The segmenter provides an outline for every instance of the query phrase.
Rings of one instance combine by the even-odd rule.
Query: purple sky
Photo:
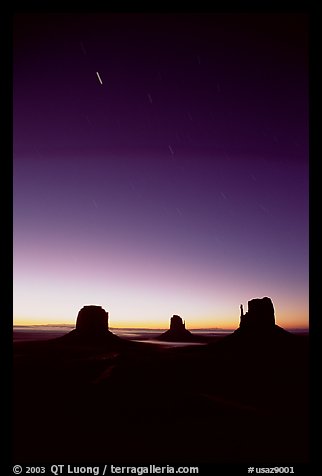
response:
[[[239,304],[256,297],[270,296],[275,304],[277,323],[286,327],[308,325],[308,81],[307,16],[291,14],[129,14],[22,14],[14,18],[14,322],[74,322],[78,311],[85,304],[101,305],[110,312],[110,326],[167,326],[172,313],[181,315],[190,327],[237,327]]]

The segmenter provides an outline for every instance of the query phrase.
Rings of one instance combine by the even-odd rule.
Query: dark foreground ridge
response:
[[[276,325],[274,307],[271,299],[266,298],[249,300],[247,314],[241,309],[240,324],[236,331],[209,344],[168,348],[170,345],[133,342],[118,338],[108,330],[108,313],[99,306],[86,306],[79,312],[75,329],[65,336],[41,342],[18,342],[14,344],[13,453],[14,464],[43,463],[105,463],[130,465],[147,463],[193,465],[208,463],[245,463],[252,466],[287,466],[308,462],[308,339],[288,332]],[[169,331],[176,333],[188,332],[179,316],[173,316]]]

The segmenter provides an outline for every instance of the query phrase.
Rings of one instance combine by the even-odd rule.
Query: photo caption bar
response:
[[[309,468],[307,464],[301,464],[273,466],[267,465],[257,466],[242,464],[193,464],[184,466],[183,464],[117,464],[91,463],[57,464],[18,464],[11,466],[11,474],[16,475],[33,475],[56,476],[79,475],[107,476],[128,475],[135,475],[139,476],[148,475],[196,475],[200,476],[217,473],[223,476],[232,474],[236,475],[275,474],[286,474],[298,476],[309,474]]]

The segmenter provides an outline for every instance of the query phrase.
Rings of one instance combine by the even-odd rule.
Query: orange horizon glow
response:
[[[235,330],[239,325],[239,314],[231,318],[223,319],[219,320],[214,318],[195,318],[188,319],[180,315],[185,322],[186,328],[190,330],[209,329],[216,329]],[[147,329],[156,330],[169,328],[171,315],[168,319],[148,320],[140,320],[120,319],[113,320],[109,315],[109,329]],[[39,318],[18,317],[13,319],[13,326],[76,326],[76,322],[77,312],[75,319]],[[278,317],[275,313],[275,321],[277,325],[286,329],[309,329],[309,325],[308,318],[300,315],[295,318],[287,315]]]
[[[309,306],[307,290],[300,286],[280,292],[280,283],[278,279],[265,283],[250,277],[247,282],[241,280],[237,282],[222,276],[220,282],[210,278],[206,283],[199,283],[194,280],[192,275],[183,282],[183,277],[174,283],[169,281],[148,282],[148,279],[129,282],[124,278],[122,287],[118,281],[108,283],[97,278],[91,282],[74,279],[72,287],[67,276],[54,279],[49,283],[48,278],[43,280],[29,273],[28,277],[17,279],[15,285],[13,321],[14,325],[60,325],[64,324],[75,326],[79,310],[85,305],[99,305],[109,313],[109,328],[129,328],[168,329],[172,315],[177,314],[185,321],[187,329],[210,329],[217,328],[235,330],[239,325],[241,303],[247,311],[249,301],[254,298],[271,297],[274,307],[276,324],[286,329],[297,328],[309,328]]]

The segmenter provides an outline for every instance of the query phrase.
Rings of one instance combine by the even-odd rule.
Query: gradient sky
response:
[[[213,327],[237,328],[239,322],[239,305],[257,297],[269,296],[273,299],[277,323],[285,328],[308,326],[308,75],[307,16],[299,14],[193,13],[115,13],[18,14],[14,22],[13,144],[14,188],[14,323],[74,323],[79,309],[86,304],[101,305],[109,312],[111,327],[167,327],[172,314],[180,314],[188,328]]]

